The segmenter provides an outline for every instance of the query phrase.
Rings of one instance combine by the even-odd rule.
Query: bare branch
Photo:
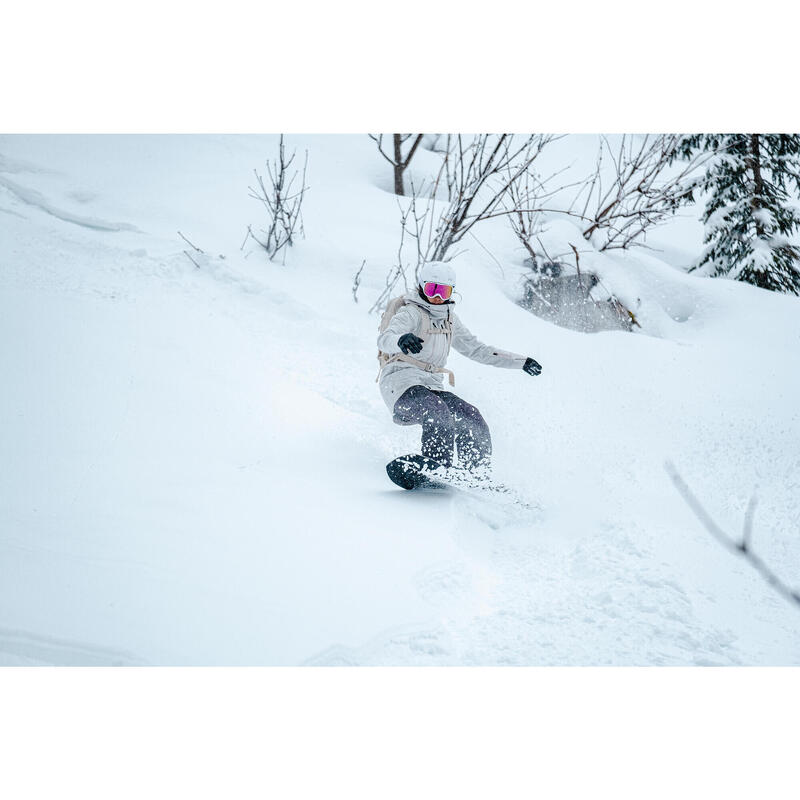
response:
[[[377,135],[372,134],[368,134],[369,138],[373,139],[377,144],[377,148],[379,152],[388,162],[394,166],[395,163],[393,158],[386,154],[383,150],[382,146],[383,134]]]
[[[416,139],[411,148],[407,156],[403,162],[402,161],[404,170],[408,166],[422,139],[424,134],[418,134]]]
[[[483,134],[474,137],[466,147],[461,135],[457,135],[456,164],[449,185],[449,205],[440,216],[433,239],[433,247],[429,254],[431,260],[445,260],[450,248],[461,240],[477,223],[496,215],[515,214],[515,208],[504,207],[502,211],[497,211],[513,186],[528,173],[532,164],[541,151],[554,137],[542,134],[525,137],[521,144],[515,147],[513,134],[499,134],[493,142],[493,135]]]
[[[534,206],[543,199],[544,183],[529,168],[520,178],[510,184],[507,195],[502,204],[511,228],[521,245],[527,252],[535,269],[537,262],[537,256],[530,241],[542,230],[541,213]]]
[[[402,278],[407,287],[406,272],[407,265],[403,263],[403,251],[405,240],[407,234],[416,238],[418,253],[420,248],[420,223],[417,219],[416,204],[416,196],[412,185],[412,198],[408,207],[404,209],[398,200],[401,212],[400,222],[401,232],[397,255],[397,262],[392,267],[387,275],[385,286],[369,310],[369,314],[383,307],[390,297],[397,283]],[[415,220],[415,232],[409,232],[409,215]]]
[[[637,145],[633,137],[622,135],[618,151],[613,150],[607,137],[601,137],[594,174],[578,193],[566,213],[575,216],[572,210],[577,199],[586,192],[582,211],[578,216],[588,223],[582,234],[588,242],[597,234],[603,234],[598,242],[600,250],[622,249],[641,244],[648,230],[672,216],[682,204],[689,200],[694,186],[692,175],[710,155],[701,152],[682,167],[669,174],[668,170],[678,154],[683,137],[677,134],[648,135]],[[603,187],[603,153],[608,155],[612,165],[610,185]]]
[[[752,534],[752,523],[756,505],[755,494],[750,501],[745,516],[743,536],[738,542],[719,527],[689,488],[673,464],[667,460],[664,467],[672,482],[684,500],[706,529],[727,549],[744,557],[766,582],[788,600],[800,607],[800,592],[792,589],[778,577],[776,573],[754,552],[750,543]]]
[[[579,261],[579,253],[575,245],[570,242],[569,245],[573,251],[575,258],[575,262],[579,285],[580,285],[582,290],[584,289],[581,271]]]
[[[517,201],[504,202],[519,182],[535,187],[538,197],[551,196],[550,192],[533,172],[531,166],[546,145],[557,137],[542,134],[519,137],[509,134],[483,134],[470,137],[449,135],[439,171],[426,194],[411,181],[409,205],[401,205],[401,234],[396,263],[387,276],[387,284],[372,309],[381,307],[401,278],[405,281],[413,261],[415,276],[424,262],[452,259],[459,243],[481,221],[497,216],[521,213],[525,237],[529,239],[538,228],[525,220],[522,198],[527,199],[534,191],[522,191],[515,194]],[[406,257],[407,240],[413,240],[415,251],[410,264]],[[448,202],[444,206],[437,199],[446,186]],[[424,196],[427,202],[420,200]]]
[[[204,251],[195,245],[186,237],[179,231],[177,231],[178,235],[197,252],[202,253],[203,255]]]
[[[361,265],[354,277],[352,289],[353,298],[355,303],[358,303],[357,293],[360,286],[361,275],[364,268],[366,264],[366,260],[363,260]]]

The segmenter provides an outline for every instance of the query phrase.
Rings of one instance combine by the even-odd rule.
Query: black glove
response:
[[[397,343],[403,353],[406,354],[412,353],[417,354],[421,351],[423,340],[412,333],[406,333],[399,338]]]
[[[541,374],[542,370],[542,366],[534,359],[528,356],[522,368],[526,373],[533,376],[537,376]]]

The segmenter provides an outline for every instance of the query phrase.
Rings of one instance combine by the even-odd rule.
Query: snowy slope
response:
[[[675,492],[662,466],[670,458],[723,528],[738,532],[750,494],[758,487],[755,546],[789,582],[800,583],[800,421],[797,408],[800,301],[744,285],[684,275],[701,235],[691,218],[677,220],[650,240],[663,251],[591,257],[637,311],[644,332],[585,335],[548,325],[512,303],[521,256],[502,224],[485,226],[476,245],[457,260],[462,319],[482,340],[535,356],[546,368],[541,378],[480,366],[453,354],[458,392],[481,408],[493,431],[496,471],[537,507],[532,513],[457,495],[414,495],[393,488],[382,469],[389,457],[415,448],[419,430],[393,426],[374,383],[376,318],[367,313],[398,247],[397,203],[387,191],[388,169],[366,136],[291,136],[289,144],[309,151],[306,235],[281,267],[242,242],[248,223],[261,224],[259,205],[247,195],[253,170],[274,154],[276,137],[6,137],[0,137],[0,413],[0,664],[800,664],[800,614],[705,532]],[[206,252],[192,265],[178,230]],[[351,296],[353,274],[366,258],[358,305]],[[558,143],[583,155],[589,144],[579,138]],[[435,155],[423,151],[417,170],[434,165]]]

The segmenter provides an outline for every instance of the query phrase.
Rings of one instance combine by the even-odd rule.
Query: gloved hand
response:
[[[534,376],[540,375],[542,371],[542,367],[534,358],[528,357],[525,362],[522,368],[527,374]]]
[[[399,338],[397,343],[401,350],[405,354],[417,354],[421,351],[423,340],[412,333],[406,333]]]

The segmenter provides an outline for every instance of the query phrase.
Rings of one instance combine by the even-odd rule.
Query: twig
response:
[[[240,251],[243,251],[246,243],[247,243],[248,238],[251,238],[252,234],[252,228],[249,224],[244,238],[241,246],[240,247]]]
[[[573,251],[575,256],[576,269],[578,277],[578,281],[580,286],[582,290],[584,289],[580,267],[579,262],[579,254],[577,248],[570,241],[569,245]]]
[[[361,274],[366,264],[366,260],[363,260],[361,265],[354,277],[352,292],[355,303],[358,303],[357,292],[359,288],[360,284]]]
[[[709,155],[703,153],[695,157],[675,174],[665,177],[667,168],[671,166],[680,151],[683,137],[677,134],[648,135],[642,137],[638,146],[632,136],[622,135],[617,153],[612,148],[606,136],[600,137],[600,145],[594,174],[579,191],[566,213],[583,219],[589,224],[583,231],[584,238],[590,242],[595,233],[600,232],[604,235],[597,243],[599,250],[626,249],[634,245],[641,246],[649,229],[665,221],[690,199],[694,184],[692,175]],[[608,153],[611,163],[610,184],[603,187],[603,152]],[[582,213],[576,215],[571,210],[585,191],[586,197]]]
[[[200,268],[200,264],[192,257],[188,250],[184,250],[183,252],[189,259],[198,269]]]
[[[532,135],[525,138],[519,148],[514,145],[514,136],[510,134],[488,135],[476,135],[466,147],[462,135],[457,135],[455,161],[452,176],[449,171],[449,158],[443,161],[442,169],[447,171],[450,202],[439,217],[429,250],[430,260],[439,261],[446,260],[449,249],[457,243],[478,223],[494,216],[505,216],[518,213],[516,208],[498,210],[510,189],[527,174],[533,162],[553,137],[548,135]]]
[[[791,602],[800,607],[800,593],[782,581],[772,569],[753,551],[751,543],[753,518],[757,501],[754,494],[750,501],[745,516],[742,538],[738,542],[719,527],[692,492],[673,464],[667,460],[664,467],[672,482],[684,500],[706,529],[727,549],[744,557],[769,585]]]
[[[545,257],[551,263],[558,263],[557,259],[558,257],[554,258],[550,256],[541,239],[541,237],[537,236],[537,241],[539,244]]]
[[[197,252],[204,254],[204,251],[195,245],[186,237],[179,231],[177,231],[178,235]]]

